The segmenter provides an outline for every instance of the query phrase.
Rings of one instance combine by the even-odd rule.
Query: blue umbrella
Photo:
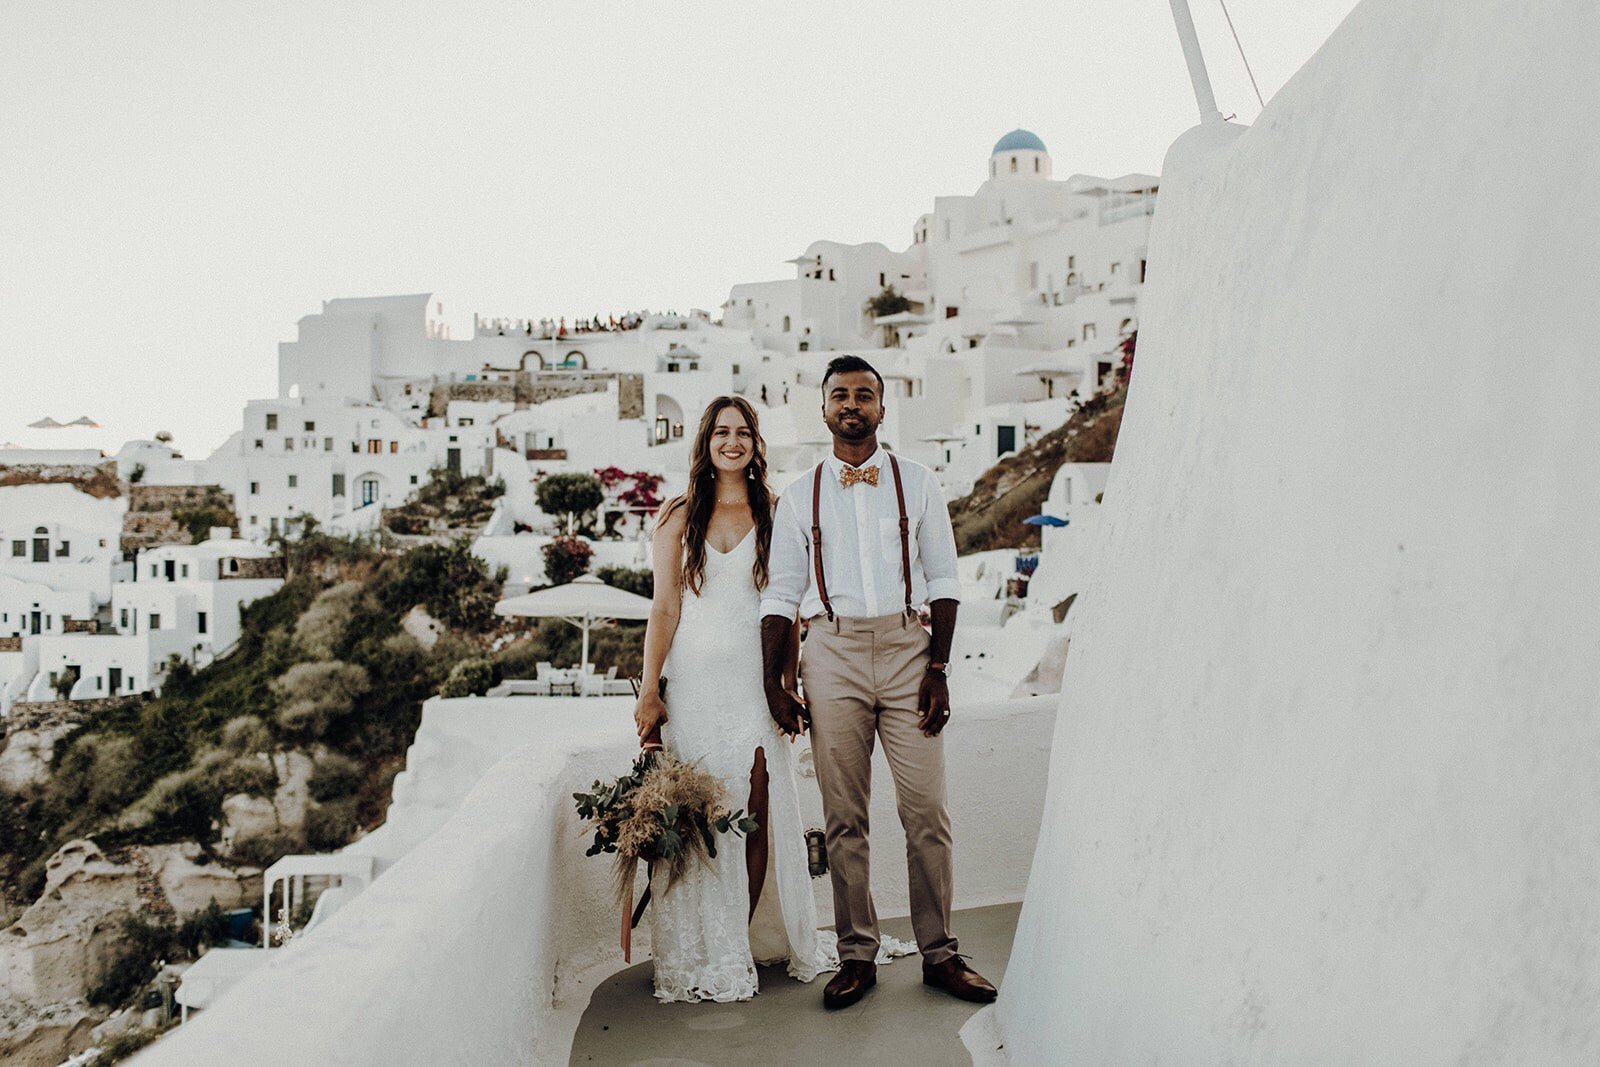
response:
[[[1069,520],[1049,515],[1041,514],[1023,520],[1025,524],[1039,526],[1063,527],[1069,525]]]

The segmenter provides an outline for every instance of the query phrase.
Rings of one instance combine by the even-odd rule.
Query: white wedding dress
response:
[[[758,595],[752,576],[756,540],[753,530],[728,554],[707,546],[705,575],[700,595],[684,590],[679,622],[665,665],[667,720],[661,731],[667,751],[722,779],[736,808],[747,809],[755,750],[765,751],[769,783],[768,875],[754,919],[748,922],[749,896],[743,841],[732,835],[719,835],[718,855],[708,864],[695,864],[669,892],[657,892],[650,907],[657,998],[663,1001],[734,1001],[748,999],[758,991],[755,964],[788,960],[788,974],[805,982],[839,966],[830,936],[819,937],[796,791],[793,749],[769,717],[763,688]]]

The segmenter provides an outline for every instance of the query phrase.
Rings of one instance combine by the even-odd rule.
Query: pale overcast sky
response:
[[[1198,117],[1166,0],[891,3],[431,1],[26,0],[9,8],[0,47],[0,301],[0,442],[78,444],[24,429],[41,416],[101,421],[100,448],[169,428],[192,459],[206,455],[237,426],[246,399],[276,395],[276,345],[327,298],[434,291],[457,338],[469,335],[472,316],[583,316],[643,308],[716,309],[733,283],[793,276],[785,261],[817,238],[907,247],[913,221],[940,195],[970,194],[982,180],[992,142],[1018,125],[1039,134],[1052,153],[1056,175],[1158,173],[1166,146]],[[1326,39],[1356,0],[1230,0],[1228,9],[1267,100]],[[1248,124],[1260,112],[1217,0],[1191,0],[1221,110]]]

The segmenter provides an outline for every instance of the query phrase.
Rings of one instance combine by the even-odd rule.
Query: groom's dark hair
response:
[[[822,392],[826,395],[828,379],[835,374],[865,371],[871,373],[877,382],[880,403],[884,398],[884,383],[882,377],[871,364],[861,357],[853,355],[840,355],[831,360],[827,366],[822,383]]]

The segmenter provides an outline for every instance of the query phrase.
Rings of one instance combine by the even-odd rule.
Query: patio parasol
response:
[[[615,619],[648,619],[652,603],[650,599],[608,585],[593,575],[585,574],[572,582],[501,600],[494,606],[496,615],[514,617],[559,618],[582,629],[582,672],[587,675],[589,660],[589,633],[591,628],[602,628]]]

